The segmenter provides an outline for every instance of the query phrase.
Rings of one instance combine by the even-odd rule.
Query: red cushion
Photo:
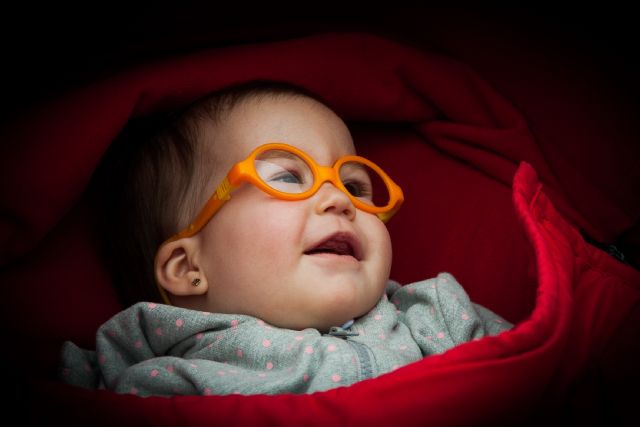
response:
[[[4,287],[2,321],[14,345],[28,350],[10,360],[20,366],[29,366],[36,396],[63,419],[82,416],[87,422],[146,419],[158,424],[197,423],[212,419],[252,425],[266,418],[277,424],[384,421],[406,425],[415,422],[415,411],[425,412],[433,423],[487,420],[505,415],[532,408],[535,403],[560,396],[587,364],[594,347],[601,346],[638,302],[640,281],[634,271],[582,242],[576,228],[595,236],[617,236],[634,225],[634,216],[599,193],[585,190],[589,183],[577,169],[559,169],[547,159],[520,113],[469,68],[449,59],[362,34],[330,34],[282,42],[220,49],[156,63],[121,74],[55,100],[2,132],[6,143],[0,156],[0,262]],[[140,398],[103,392],[87,392],[47,381],[55,370],[59,345],[66,339],[91,348],[96,327],[120,309],[106,272],[101,268],[89,230],[91,213],[83,202],[83,192],[101,156],[129,118],[177,107],[219,87],[255,78],[283,80],[303,86],[325,98],[352,127],[359,152],[380,164],[405,189],[406,203],[389,224],[394,246],[392,278],[405,282],[431,277],[440,271],[453,272],[474,299],[519,325],[502,336],[462,345],[441,356],[427,358],[383,377],[328,392],[299,396]],[[531,164],[522,166],[513,193],[511,183],[521,160]],[[599,270],[607,271],[608,286],[594,276]],[[587,319],[606,317],[596,326]],[[575,352],[565,351],[569,342],[574,344]],[[595,306],[595,297],[607,303]],[[587,202],[589,209],[576,210]]]

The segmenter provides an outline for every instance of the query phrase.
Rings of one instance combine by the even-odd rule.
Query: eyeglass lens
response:
[[[256,157],[254,164],[255,169],[259,177],[272,188],[285,193],[298,194],[308,190],[313,186],[314,177],[311,167],[301,158],[290,152],[282,150],[267,150]],[[344,163],[339,170],[340,179],[344,186],[350,194],[367,204],[379,207],[386,206],[390,198],[388,189],[381,176],[374,170],[363,163],[353,161]]]

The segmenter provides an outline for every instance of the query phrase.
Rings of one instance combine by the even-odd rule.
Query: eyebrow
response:
[[[369,169],[364,165],[360,163],[352,162],[345,162],[347,163],[343,164],[341,168],[345,168],[348,171],[354,170],[358,170],[363,172],[368,175],[369,175],[368,171]]]
[[[277,150],[268,150],[262,153],[259,157],[260,160],[272,158],[282,158],[282,157],[293,160],[298,159],[302,160],[300,157],[292,153],[283,150],[279,150],[275,149]]]

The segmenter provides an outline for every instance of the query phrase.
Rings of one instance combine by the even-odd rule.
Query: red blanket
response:
[[[638,333],[638,324],[626,326],[640,303],[640,273],[583,241],[579,230],[601,241],[614,239],[634,227],[640,207],[632,196],[614,199],[593,188],[583,170],[547,160],[548,154],[533,137],[523,116],[468,67],[448,59],[361,34],[331,34],[283,42],[226,48],[152,64],[117,75],[56,100],[3,129],[0,162],[0,280],[4,286],[2,321],[5,336],[27,353],[8,357],[8,362],[30,373],[19,382],[35,395],[29,412],[39,419],[83,420],[88,424],[118,424],[193,425],[211,421],[241,425],[277,424],[292,425],[390,423],[401,425],[458,424],[506,421],[548,413],[581,401],[584,409],[600,395],[592,379],[594,369],[612,366],[618,343]],[[433,276],[446,270],[458,277],[473,299],[518,324],[513,330],[498,337],[464,344],[440,356],[430,357],[383,376],[347,387],[310,395],[147,398],[86,391],[60,385],[54,377],[59,345],[66,339],[91,348],[96,327],[121,308],[91,240],[91,213],[84,197],[92,173],[106,149],[131,117],[151,114],[183,105],[207,92],[249,79],[281,79],[307,88],[323,97],[352,127],[359,153],[379,163],[405,190],[406,203],[389,225],[394,245],[392,278],[404,282]]]

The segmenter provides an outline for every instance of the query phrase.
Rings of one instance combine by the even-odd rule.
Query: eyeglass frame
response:
[[[353,155],[344,156],[339,159],[331,166],[320,166],[305,152],[293,146],[277,142],[273,142],[256,147],[249,156],[235,164],[230,170],[193,221],[186,227],[165,241],[162,245],[187,237],[193,236],[201,230],[231,197],[231,193],[245,183],[250,183],[264,192],[279,199],[291,201],[304,200],[314,195],[325,182],[329,182],[346,194],[355,207],[363,211],[377,215],[385,224],[398,211],[404,200],[403,191],[379,166],[364,157]],[[313,175],[314,181],[309,189],[300,193],[288,193],[277,190],[264,182],[255,169],[255,159],[265,151],[276,150],[289,152],[301,158],[309,167]],[[340,169],[342,165],[349,162],[358,162],[374,170],[381,177],[389,192],[389,200],[386,206],[382,207],[366,204],[350,193],[344,186],[340,178]]]

